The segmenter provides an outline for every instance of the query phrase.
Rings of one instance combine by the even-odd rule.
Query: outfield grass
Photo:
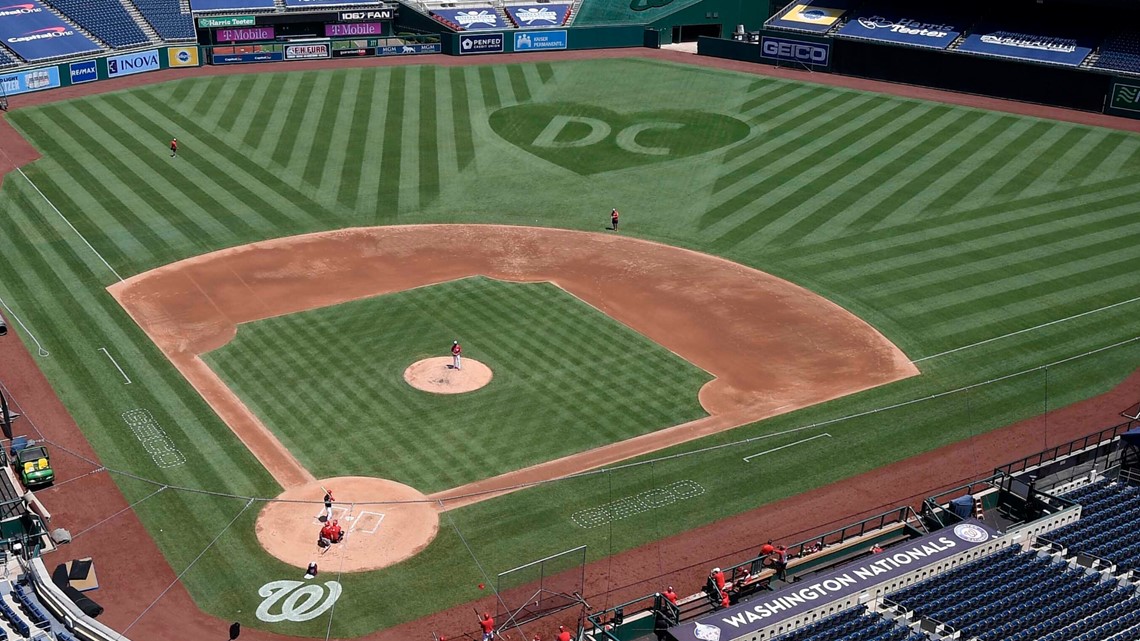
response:
[[[513,284],[476,277],[241,325],[234,341],[206,355],[205,359],[317,478],[362,475],[396,480],[431,493],[706,416],[697,399],[698,389],[713,377],[552,284]],[[489,366],[495,374],[490,386],[468,394],[443,396],[415,390],[402,379],[404,368],[423,358],[446,355],[452,336],[462,339],[465,355]]]
[[[9,116],[45,155],[25,172],[86,239],[124,276],[215,249],[303,232],[363,225],[432,222],[490,222],[601,230],[612,206],[622,209],[622,233],[718,254],[805,285],[868,320],[915,359],[1015,333],[1019,334],[920,362],[921,376],[672,449],[671,454],[832,419],[1010,375],[1139,336],[1140,316],[1133,304],[1043,325],[1135,297],[1140,257],[1140,138],[1131,134],[813,85],[633,59],[451,68],[409,67],[227,76],[180,81],[12,112]],[[474,598],[481,567],[492,573],[553,552],[586,543],[591,558],[619,551],[976,434],[1107,389],[1140,363],[1136,342],[1090,357],[826,427],[831,436],[744,465],[740,457],[802,438],[802,433],[536,488],[446,514],[440,536],[421,556],[382,572],[343,577],[345,591],[330,629],[333,636],[354,636]],[[40,363],[107,466],[165,482],[246,496],[274,496],[280,490],[104,290],[115,277],[25,180],[9,175],[0,194],[0,230],[7,242],[0,266],[0,294],[53,354]],[[325,637],[329,621],[266,625],[252,618],[263,582],[295,575],[256,548],[250,509],[183,579],[199,605],[218,616],[286,633]],[[142,503],[137,510],[176,570],[184,569],[246,502],[168,490]],[[708,110],[749,126],[747,138],[713,149],[681,130],[690,148],[658,133],[634,142],[669,148],[667,157],[644,158],[623,148],[626,166],[614,165],[618,130],[662,121],[664,109],[700,121]],[[572,524],[570,514],[680,479],[700,482],[708,495],[586,531]],[[582,105],[614,130],[605,140],[554,157],[517,132],[539,130]],[[188,459],[181,467],[158,470],[122,421],[121,413],[146,407]],[[153,493],[154,487],[116,476],[131,502]],[[99,348],[106,346],[136,383],[126,387]],[[492,113],[517,105],[539,106],[498,116],[509,127],[494,129]],[[165,151],[172,135],[184,144],[176,160]],[[563,144],[586,132],[567,126]]]

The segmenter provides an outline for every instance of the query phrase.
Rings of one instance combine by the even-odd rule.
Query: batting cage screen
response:
[[[572,607],[586,605],[582,596],[586,558],[586,546],[582,545],[499,573],[496,578],[496,589],[501,601],[499,606],[506,610],[499,612],[500,628],[507,628],[528,623]]]

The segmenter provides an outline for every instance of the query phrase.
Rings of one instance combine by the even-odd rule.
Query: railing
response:
[[[995,476],[1000,475],[1011,476],[1068,456],[1074,453],[1109,442],[1115,439],[1121,434],[1134,427],[1137,421],[1129,421],[1070,442],[1037,453],[995,469]]]

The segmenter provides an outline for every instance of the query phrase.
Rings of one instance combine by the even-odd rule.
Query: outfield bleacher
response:
[[[128,13],[119,0],[48,0],[46,1],[74,22],[113,48],[127,48],[146,44],[150,40]]]
[[[1140,74],[1140,33],[1119,33],[1106,38],[1101,45],[1098,59],[1092,64],[1094,68]]]
[[[193,40],[196,36],[192,15],[182,13],[178,0],[132,0],[147,21],[164,40]]]
[[[1134,570],[1140,565],[1140,489],[1121,483],[1103,480],[1064,495],[1068,499],[1080,504],[1082,508],[1082,515],[1079,521],[1051,532],[1044,537],[1048,541],[1067,550],[1069,555],[1084,554],[1113,563],[1122,571]]]

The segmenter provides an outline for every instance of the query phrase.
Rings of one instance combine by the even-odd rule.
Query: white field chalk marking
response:
[[[1124,305],[1140,301],[1140,296],[1108,305],[1102,307],[1044,323],[1031,327],[987,339],[974,343],[923,357],[912,360],[911,364],[921,362],[975,347],[1006,338],[1044,328],[1056,324],[1064,322]]]
[[[60,211],[22,170],[21,168],[17,168],[16,170],[50,206],[68,226],[114,275],[120,281],[124,280],[119,274],[107,261],[75,227]]]
[[[38,339],[30,331],[25,325],[20,318],[16,315],[2,298],[0,298],[0,304],[7,312],[9,317],[15,320],[27,335],[36,345],[38,349],[38,353],[40,357],[46,357],[50,355],[50,352],[44,348]]]
[[[119,372],[125,379],[125,385],[131,384],[131,381],[119,365],[115,359],[111,356],[106,348],[102,347],[98,350],[103,352],[111,361]]]
[[[358,532],[370,534],[375,534],[378,530],[384,520],[385,514],[364,510],[355,518],[349,532]],[[364,520],[366,515],[371,515],[378,518],[375,519],[375,524],[369,529],[358,528],[357,526]]]
[[[750,462],[751,459],[755,458],[790,447],[798,445],[817,439],[825,437],[830,438],[832,437],[829,433],[825,433],[807,438],[788,444],[751,455],[743,458],[744,462]]]

